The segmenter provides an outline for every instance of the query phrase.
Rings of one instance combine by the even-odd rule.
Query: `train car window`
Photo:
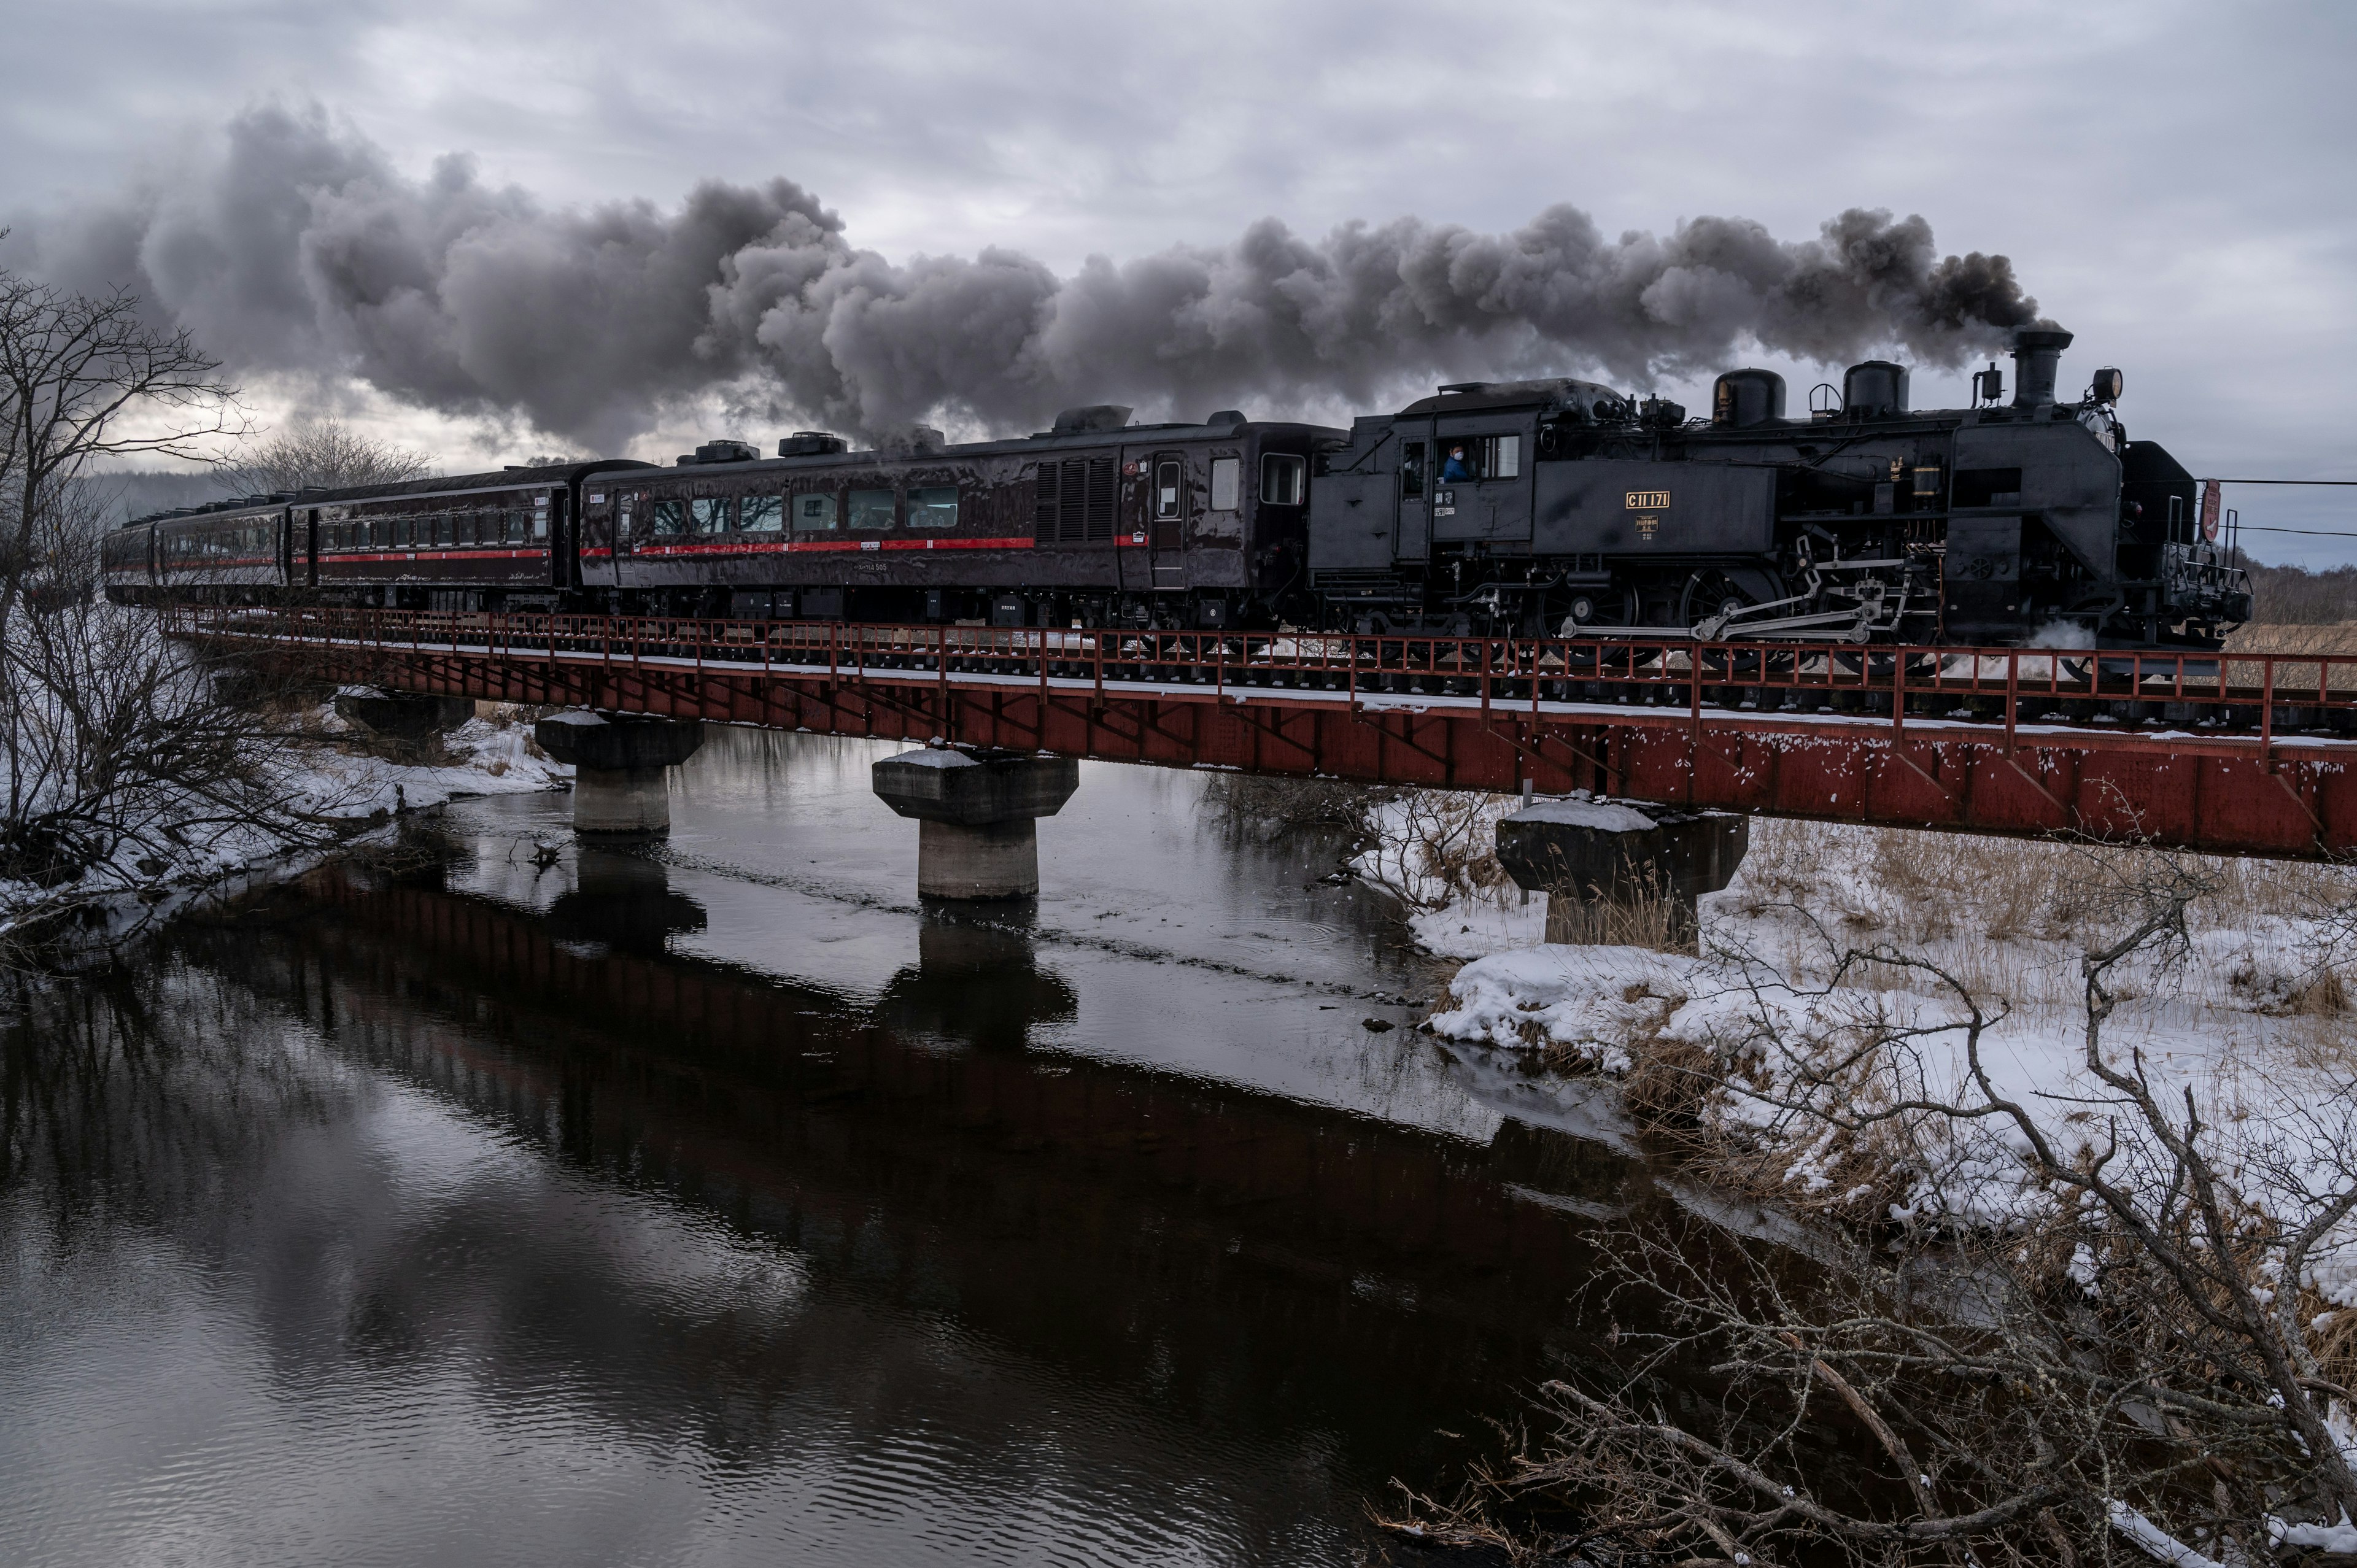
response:
[[[522,509],[511,509],[505,512],[505,539],[511,544],[522,544],[530,539],[531,518]]]
[[[836,496],[831,492],[798,494],[793,500],[793,528],[796,532],[834,531],[838,525]]]
[[[1180,519],[1182,489],[1181,466],[1177,460],[1164,460],[1155,464],[1152,515],[1157,521]]]
[[[1425,495],[1426,452],[1425,442],[1403,442],[1400,459],[1401,492],[1404,499],[1418,499]]]
[[[1221,456],[1212,458],[1211,466],[1211,487],[1210,506],[1211,510],[1224,511],[1236,510],[1239,504],[1241,483],[1241,458],[1233,456]]]
[[[454,521],[452,515],[447,513],[435,514],[432,520],[434,543],[438,547],[447,547],[454,542]]]
[[[1286,454],[1265,454],[1262,462],[1260,498],[1263,504],[1287,506],[1301,504],[1306,483],[1306,463],[1301,456]]]
[[[531,539],[535,542],[544,542],[549,536],[549,525],[550,512],[544,497],[536,500],[531,518]]]
[[[852,530],[886,531],[894,527],[897,510],[895,492],[888,489],[866,489],[849,490],[846,502],[846,525]]]
[[[725,498],[696,498],[690,502],[692,530],[698,534],[715,534],[727,532],[731,525],[731,499]]]
[[[650,532],[658,537],[683,535],[687,531],[687,504],[684,499],[674,498],[658,498],[652,503]]]
[[[952,528],[957,525],[959,514],[959,495],[957,488],[952,486],[912,487],[909,493],[908,525],[911,528]]]
[[[781,532],[783,524],[783,498],[779,496],[748,496],[741,499],[739,511],[739,530],[748,533],[776,533]]]

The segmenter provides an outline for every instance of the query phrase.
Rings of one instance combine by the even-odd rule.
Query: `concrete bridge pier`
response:
[[[1077,789],[1077,761],[1014,751],[973,751],[936,746],[901,753],[873,764],[873,790],[893,811],[920,822],[919,893],[921,899],[999,900],[1036,897],[1039,887],[1036,820],[1056,813]]]
[[[377,688],[347,688],[333,698],[333,708],[340,718],[388,738],[414,744],[464,723],[474,715],[475,704],[471,698],[402,693]]]
[[[577,835],[661,837],[671,826],[665,770],[685,761],[701,746],[702,726],[700,721],[570,711],[538,720],[533,737],[554,758],[576,768],[573,801],[574,830]]]
[[[1533,802],[1498,823],[1496,853],[1501,863],[1521,888],[1548,896],[1545,940],[1551,943],[1602,943],[1664,939],[1681,951],[1699,950],[1698,897],[1725,888],[1732,879],[1748,844],[1749,816],[1738,813],[1680,810],[1577,796]]]

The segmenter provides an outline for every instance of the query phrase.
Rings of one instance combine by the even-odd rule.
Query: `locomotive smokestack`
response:
[[[2074,334],[2059,328],[2023,328],[2016,331],[2013,355],[2017,368],[2017,390],[2013,403],[2016,408],[2033,409],[2054,403],[2061,353],[2072,343]]]

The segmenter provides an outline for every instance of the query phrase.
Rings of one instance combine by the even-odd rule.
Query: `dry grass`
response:
[[[1884,944],[1932,956],[1975,993],[2017,1004],[2076,999],[2079,955],[2113,932],[2126,911],[2122,897],[2151,868],[2158,853],[2136,848],[2039,841],[1970,838],[1910,830],[1862,827],[1758,820],[1736,892],[1743,923],[1715,931],[1717,939],[1768,948],[1761,955],[1806,972],[1812,953]],[[2119,977],[2127,996],[2160,991],[2183,1000],[2278,1016],[2314,1019],[2319,1049],[2341,1050],[2357,981],[2357,867],[2244,858],[2173,856],[2212,886],[2190,909],[2197,937],[2220,933],[2249,940],[2250,951],[2239,961],[2214,961],[2175,974],[2156,966]]]
[[[2325,624],[2249,624],[2230,634],[2226,641],[2227,650],[2233,653],[2357,654],[2357,621]]]
[[[1550,893],[1547,909],[1547,938],[1551,942],[1634,947],[1660,952],[1695,953],[1698,950],[1698,934],[1693,911],[1661,884],[1649,877],[1642,882],[1614,889],[1608,897],[1592,888],[1588,897]]]

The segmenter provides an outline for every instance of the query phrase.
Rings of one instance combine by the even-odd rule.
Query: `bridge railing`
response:
[[[180,607],[165,611],[175,630],[192,635],[415,652],[477,652],[497,658],[674,665],[794,678],[920,682],[1006,683],[1259,693],[1278,700],[1559,711],[1587,704],[1745,713],[1999,724],[2136,725],[2171,730],[2357,733],[2357,654],[1712,643],[1647,635],[1568,639],[1238,630],[1053,628],[386,610],[319,607]]]

